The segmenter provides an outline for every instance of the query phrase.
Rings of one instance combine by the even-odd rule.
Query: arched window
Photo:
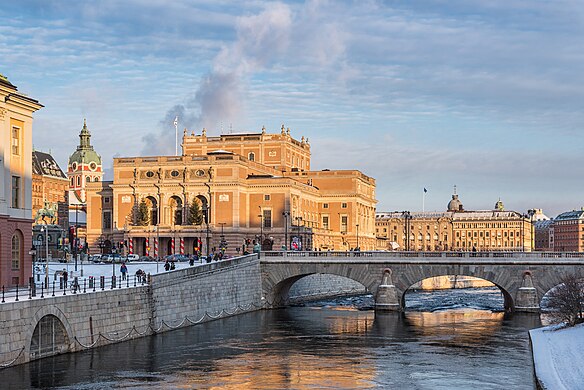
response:
[[[251,152],[248,155],[248,159],[251,161],[255,161],[255,153]]]
[[[77,185],[78,187],[81,186],[81,180],[80,176],[77,176],[76,183],[77,181]]]
[[[94,180],[94,182],[99,182],[99,177],[95,177]]]
[[[12,270],[19,270],[21,265],[21,258],[23,254],[22,251],[22,240],[20,234],[16,231],[12,237],[11,252]]]

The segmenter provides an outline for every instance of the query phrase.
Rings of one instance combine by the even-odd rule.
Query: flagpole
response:
[[[178,117],[175,117],[174,123],[175,127],[175,156],[178,156]]]

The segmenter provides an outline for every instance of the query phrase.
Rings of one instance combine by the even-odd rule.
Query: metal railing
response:
[[[584,258],[584,252],[530,252],[508,251],[443,251],[445,252],[431,251],[426,252],[420,251],[316,251],[261,251],[261,257],[269,258],[274,257],[299,258],[311,258],[315,257],[338,258],[356,257],[377,258],[506,258],[523,259],[527,258],[532,259],[575,259]]]

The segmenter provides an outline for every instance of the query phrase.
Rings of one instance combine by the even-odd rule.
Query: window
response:
[[[104,230],[110,230],[111,228],[111,212],[109,211],[104,211],[103,214],[103,221],[102,226]]]
[[[20,153],[20,147],[19,149],[20,143],[20,128],[13,125],[12,130],[12,154],[19,155]]]
[[[263,210],[263,227],[266,228],[271,228],[272,226],[272,215],[271,210]]]
[[[326,216],[322,216],[322,221],[323,229],[329,230],[329,217],[328,215]]]
[[[251,161],[255,161],[255,154],[252,152],[251,151],[248,155],[248,159]]]
[[[21,243],[21,239],[18,233],[16,233],[12,236],[11,255],[11,260],[12,270],[19,270],[20,268],[22,252],[21,249],[22,244]]]
[[[328,209],[329,207],[328,203],[324,203],[323,206],[324,209]]]
[[[269,194],[265,194],[264,196],[264,200],[266,201],[269,201],[271,197]]]
[[[109,203],[110,202],[110,198],[108,197],[104,197],[104,203]]]
[[[346,209],[347,207],[347,203],[341,203],[341,208]]]
[[[20,202],[20,196],[19,198],[20,190],[20,177],[16,176],[12,176],[12,208],[19,208]]]
[[[348,216],[342,214],[340,224],[341,225],[340,228],[341,233],[347,233],[348,220]]]
[[[76,181],[78,187],[81,186],[80,176],[77,176]]]
[[[177,177],[179,176],[179,172],[178,170],[175,170],[171,171],[171,176],[176,178]]]

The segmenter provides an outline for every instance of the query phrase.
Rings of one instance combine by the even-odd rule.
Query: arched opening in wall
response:
[[[148,207],[149,223],[151,225],[158,225],[158,203],[156,199],[152,196],[147,196],[145,199]]]
[[[62,322],[55,315],[47,315],[42,317],[36,326],[31,340],[30,351],[30,359],[32,360],[68,352],[69,350],[69,338]]]
[[[275,288],[275,300],[285,300],[289,303],[296,303],[325,300],[333,299],[343,297],[351,297],[362,296],[368,293],[366,287],[360,283],[352,279],[343,276],[332,274],[317,273],[317,274],[302,275],[282,281]],[[351,300],[343,300],[338,302],[338,306],[363,306],[372,307],[373,303],[373,299],[370,294],[367,299],[361,300],[358,304]]]
[[[207,198],[199,194],[196,198],[200,201],[201,210],[203,217],[203,223],[211,223],[211,212],[210,212]]]
[[[103,244],[104,246],[104,254],[110,254],[112,251],[112,242],[109,240],[105,240]]]
[[[466,311],[479,310],[493,312],[503,312],[512,306],[512,300],[508,293],[489,281],[479,278],[461,275],[444,275],[425,279],[409,287],[403,295],[402,304],[406,311],[421,312],[434,312],[452,310]]]
[[[181,198],[177,196],[173,196],[169,199],[170,213],[171,221],[173,225],[182,225],[183,213],[183,203]]]

